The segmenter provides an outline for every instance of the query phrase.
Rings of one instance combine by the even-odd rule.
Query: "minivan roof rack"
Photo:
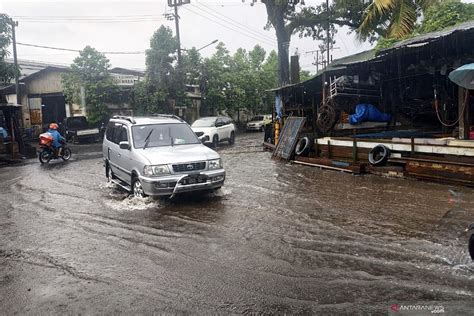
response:
[[[185,122],[182,118],[176,115],[170,114],[153,114],[150,116],[158,117],[169,118],[173,118],[178,120],[182,122]]]
[[[136,122],[132,117],[128,116],[125,116],[117,115],[112,117],[114,118],[112,119],[119,119],[126,120],[133,124],[137,123]]]

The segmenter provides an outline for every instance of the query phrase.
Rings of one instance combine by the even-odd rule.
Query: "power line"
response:
[[[164,17],[155,15],[121,15],[99,16],[91,16],[58,15],[54,16],[15,16],[15,18],[19,20],[23,23],[62,23],[66,22],[71,23],[115,23],[138,22],[149,22],[164,21],[165,19]]]
[[[247,32],[250,32],[257,36],[268,39],[269,40],[276,43],[276,41],[273,37],[266,35],[268,34],[263,34],[257,31],[251,29],[246,25],[229,17],[222,14],[218,14],[218,15],[213,12],[211,8],[210,8],[206,5],[202,3],[198,3],[202,6],[200,7],[195,7],[200,10],[214,16],[215,17],[223,20],[227,20],[232,24],[238,26],[236,27],[241,27],[245,28]]]
[[[264,42],[268,45],[273,46],[275,46],[275,43],[269,41],[269,40],[256,37],[251,34],[246,34],[241,31],[243,30],[236,29],[236,28],[221,22],[221,21],[213,19],[207,16],[202,15],[198,12],[192,10],[188,7],[184,7],[182,8],[186,10],[210,21],[220,25],[228,29],[238,33],[244,36],[252,38],[258,41],[260,41]]]
[[[67,48],[63,48],[47,46],[33,44],[21,43],[17,43],[17,45],[32,47],[39,48],[55,50],[63,51],[76,52],[81,52],[81,50]],[[121,54],[128,55],[141,54],[145,54],[145,51],[138,51],[132,52],[134,51],[128,52],[112,51],[106,52],[108,51],[104,51],[103,54]]]

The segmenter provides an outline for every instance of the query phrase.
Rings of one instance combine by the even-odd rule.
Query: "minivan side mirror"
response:
[[[123,149],[130,150],[130,146],[129,142],[125,141],[123,141],[119,143],[120,150],[121,149]]]

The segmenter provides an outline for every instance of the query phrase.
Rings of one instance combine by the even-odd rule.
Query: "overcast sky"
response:
[[[17,42],[23,43],[74,49],[80,49],[89,45],[101,51],[145,51],[149,46],[149,40],[155,30],[162,25],[170,26],[174,30],[174,22],[166,20],[164,14],[172,11],[167,6],[167,0],[125,0],[121,1],[103,0],[98,1],[82,0],[52,1],[36,0],[0,0],[0,12],[5,12],[20,22],[17,31]],[[191,4],[180,7],[181,44],[183,48],[195,47],[199,48],[217,39],[225,43],[228,49],[233,52],[240,47],[249,50],[258,43],[268,51],[277,48],[274,30],[264,31],[267,15],[264,5],[259,3],[251,7],[248,0],[244,3],[240,0],[191,0]],[[18,46],[18,59],[70,64],[78,53],[21,46]],[[301,39],[295,34],[291,40],[290,54],[297,48],[301,57],[300,63],[303,69],[314,72],[317,67],[312,64],[316,55],[305,52],[316,50],[319,43],[309,38]],[[356,41],[353,34],[348,34],[348,29],[340,29],[335,39],[337,49],[333,51],[334,59],[368,49],[370,45],[366,43],[362,44]],[[145,54],[127,55],[108,55],[113,67],[136,68],[145,69]],[[215,45],[206,48],[201,51],[203,56],[210,56],[214,51]],[[306,4],[318,4],[325,0],[306,0]]]

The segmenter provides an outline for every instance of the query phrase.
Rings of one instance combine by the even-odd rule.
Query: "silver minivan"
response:
[[[106,176],[111,181],[132,192],[136,197],[155,196],[173,196],[177,193],[202,190],[216,190],[224,184],[225,174],[220,156],[217,152],[203,145],[187,123],[177,116],[171,115],[157,115],[150,117],[136,117],[114,116],[108,123],[103,143],[103,156]]]

